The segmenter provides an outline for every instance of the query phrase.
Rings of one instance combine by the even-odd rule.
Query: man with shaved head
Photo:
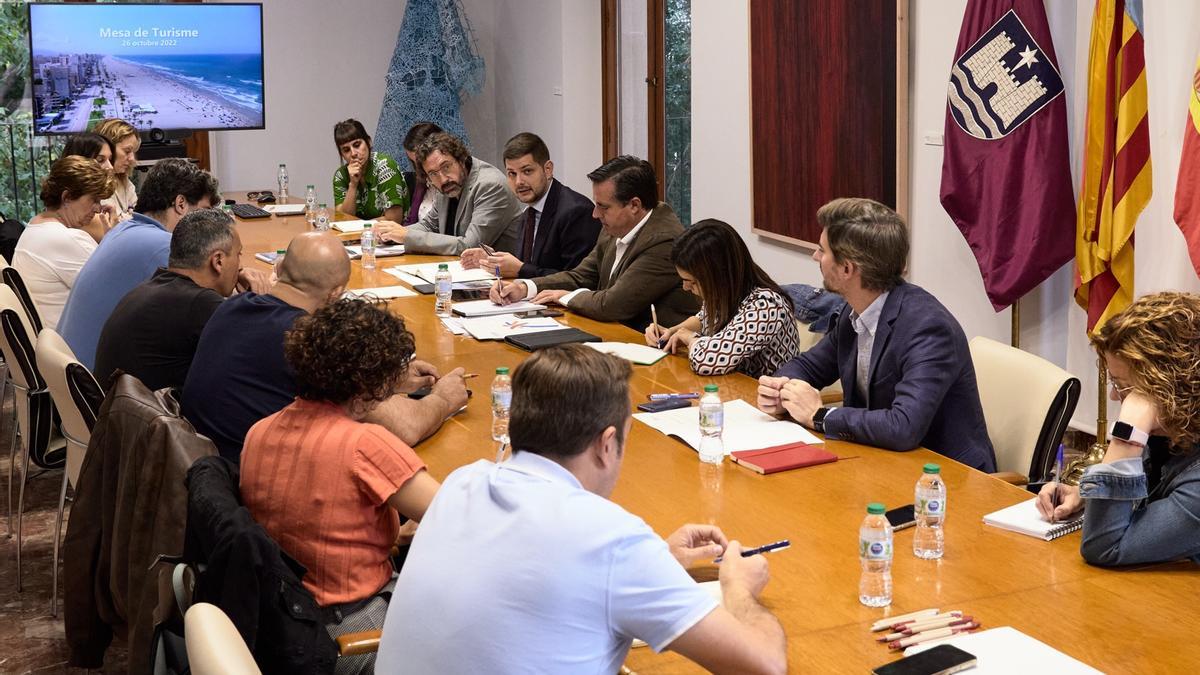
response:
[[[253,424],[289,405],[295,397],[296,385],[283,353],[284,336],[298,317],[309,314],[342,295],[350,277],[350,262],[341,241],[329,233],[311,232],[296,236],[289,245],[277,282],[269,294],[243,293],[222,303],[205,326],[183,389],[182,412],[198,431],[213,440],[222,456],[238,462],[246,432]],[[387,416],[378,421],[411,446],[436,430],[444,419],[467,402],[461,368],[435,380],[432,394],[418,401],[404,398],[386,402]],[[415,361],[410,368],[410,384],[419,386],[437,377],[430,365]]]

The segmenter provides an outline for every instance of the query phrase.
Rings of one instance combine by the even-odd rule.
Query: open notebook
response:
[[[586,344],[592,348],[605,353],[623,358],[637,365],[652,365],[667,355],[665,351],[642,344],[619,342],[595,342]]]
[[[1083,523],[1083,514],[1070,520],[1052,523],[1044,519],[1036,509],[1036,498],[1034,498],[983,516],[983,520],[985,524],[1049,541],[1080,529]]]

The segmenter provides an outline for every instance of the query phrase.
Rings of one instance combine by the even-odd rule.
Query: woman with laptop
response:
[[[644,331],[647,344],[660,347],[669,353],[686,352],[694,372],[703,375],[722,375],[737,371],[755,377],[772,374],[799,352],[799,336],[791,302],[775,281],[755,264],[744,242],[730,224],[714,219],[707,219],[697,223],[677,238],[670,255],[685,289],[701,298],[702,306],[699,313],[671,327],[658,326],[656,319]]]
[[[1200,354],[1200,296],[1174,291],[1145,296],[1111,319],[1090,340],[1108,371],[1110,398],[1122,404],[1103,460],[1087,468],[1078,487],[1048,482],[1037,499],[1038,510],[1048,519],[1061,520],[1084,508],[1081,554],[1088,563],[1108,566],[1152,563],[1188,557],[1200,563]]]

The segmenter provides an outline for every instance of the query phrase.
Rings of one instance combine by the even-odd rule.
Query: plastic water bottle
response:
[[[937,559],[944,556],[944,524],[947,494],[945,484],[940,475],[940,465],[932,463],[924,464],[922,476],[917,482],[915,488],[914,506],[916,525],[913,542],[913,552],[916,557],[926,559]]]
[[[859,541],[859,551],[862,570],[859,587],[859,599],[862,604],[872,607],[882,607],[891,604],[892,596],[892,585],[891,566],[893,551],[893,531],[885,516],[885,506],[880,503],[869,503],[867,509],[868,514],[860,526]]]
[[[434,279],[435,291],[435,314],[439,317],[444,318],[448,318],[452,316],[452,276],[446,263],[440,263]]]
[[[273,269],[271,277],[271,283],[274,284],[280,276],[284,259],[286,254],[286,249],[277,249],[275,258],[273,262]]]
[[[315,190],[315,186],[310,184],[306,186],[305,209],[305,213],[306,219],[310,226],[314,226],[316,221],[317,204]]]
[[[277,203],[285,203],[288,197],[288,173],[285,164],[281,163],[279,166],[277,181],[278,181],[278,186]]]
[[[315,223],[316,229],[319,231],[327,231],[330,229],[329,214],[327,204],[323,203],[320,203],[316,212]]]
[[[509,419],[512,397],[512,386],[508,367],[497,367],[491,387],[492,417],[492,425],[491,432],[493,440],[506,445],[509,441]]]
[[[363,269],[372,270],[376,268],[375,241],[371,223],[365,224],[360,238],[361,256],[360,260]]]
[[[713,464],[721,464],[725,458],[725,453],[722,436],[723,430],[723,403],[718,393],[718,386],[714,384],[704,385],[704,394],[700,400],[699,413],[699,421],[701,434],[699,452],[699,457],[702,462]]]

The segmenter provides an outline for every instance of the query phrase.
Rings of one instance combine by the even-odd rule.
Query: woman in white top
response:
[[[87,132],[71,136],[63,148],[62,156],[81,156],[95,161],[111,173],[113,167],[112,162],[114,155],[114,149],[112,143],[105,137],[95,133]],[[101,213],[97,214],[89,225],[80,228],[87,232],[98,243],[106,233],[108,228],[116,222],[111,217],[113,213],[113,209],[102,204]]]
[[[136,153],[140,146],[140,138],[135,127],[121,119],[111,118],[100,121],[93,131],[107,138],[113,147],[112,167],[116,183],[112,195],[104,200],[104,205],[111,208],[113,216],[112,225],[114,226],[130,218],[134,211],[137,199],[136,191],[131,179],[136,163]]]
[[[78,273],[97,246],[96,240],[83,229],[99,214],[102,226],[107,227],[107,213],[101,213],[100,203],[113,194],[113,179],[109,171],[95,161],[79,156],[65,156],[55,162],[43,183],[40,196],[46,209],[31,220],[19,239],[13,257],[13,266],[20,274],[45,328],[55,328]]]
[[[682,351],[687,354],[693,370],[702,376],[722,375],[737,371],[755,378],[772,374],[799,352],[799,336],[792,303],[770,276],[755,264],[745,244],[734,229],[723,221],[708,219],[695,224],[676,239],[670,256],[685,289],[701,298],[703,307],[699,313],[672,327],[664,327],[652,323],[645,331],[646,342],[652,346],[659,346],[669,353]]]

